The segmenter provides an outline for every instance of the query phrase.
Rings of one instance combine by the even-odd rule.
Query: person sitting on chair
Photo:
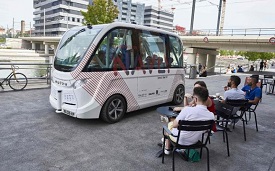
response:
[[[189,99],[191,95],[187,93],[186,93],[184,97],[184,106],[192,106],[190,107],[196,106],[195,98],[194,100],[193,98],[191,102],[188,101],[188,99]],[[211,112],[215,113],[215,105],[213,99],[212,100],[209,96],[206,102],[207,109]],[[206,83],[203,81],[198,81],[194,83],[194,87],[203,87],[207,89]],[[182,111],[180,110],[184,107],[176,107],[172,110],[177,111],[179,111],[177,112]]]
[[[260,88],[256,85],[258,82],[258,78],[253,76],[252,76],[248,78],[247,81],[248,84],[243,87],[242,90],[243,91],[245,92],[245,99],[248,99],[249,101],[249,103],[253,104],[257,104],[260,100],[262,96],[262,93],[261,88]]]
[[[245,99],[245,94],[242,90],[238,89],[238,86],[241,82],[241,80],[239,76],[233,75],[229,78],[227,87],[231,89],[226,90],[224,94],[224,100],[221,102],[225,102],[227,98],[228,99]]]
[[[216,110],[214,100],[211,98],[209,96],[205,104],[207,107],[207,109],[215,115],[216,114]],[[186,93],[184,97],[184,106],[188,106],[192,107],[196,106],[196,102],[194,98],[190,101],[189,99],[193,97],[190,94]],[[203,87],[207,89],[206,83],[203,81],[198,81],[194,83],[194,87]],[[175,107],[173,110],[174,111],[179,112],[184,108],[182,107]],[[217,130],[215,124],[212,129],[212,131],[216,132]]]
[[[101,68],[105,67],[105,62],[106,64],[105,59],[105,52],[101,50],[100,50],[97,55],[95,55],[91,61],[91,63],[90,64],[94,66],[100,66]]]
[[[207,77],[207,73],[206,66],[203,66],[199,74],[199,77]]]
[[[251,65],[249,71],[254,71],[254,67],[255,66]]]
[[[174,121],[168,123],[168,129],[170,129],[173,135],[178,135],[178,129],[177,129],[179,121],[180,120],[195,121],[214,120],[214,115],[213,113],[208,111],[206,104],[209,94],[207,89],[203,87],[195,87],[193,90],[193,96],[195,100],[197,105],[194,107],[190,107],[188,106],[184,107]],[[201,139],[204,132],[200,131],[193,132],[189,131],[182,131],[180,136],[179,143],[179,144],[184,145],[191,145],[196,143]],[[170,144],[169,140],[166,140],[165,145],[165,154],[170,154]],[[171,139],[176,142],[176,138],[172,136],[170,136]]]

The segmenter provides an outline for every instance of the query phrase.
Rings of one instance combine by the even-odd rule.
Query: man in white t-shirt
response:
[[[245,99],[245,92],[244,92],[240,89],[238,89],[238,85],[242,82],[241,81],[240,77],[236,76],[237,75],[232,75],[228,81],[228,87],[232,88],[230,89],[226,91],[225,90],[224,96],[224,100],[229,99],[233,99],[237,100],[238,99]]]
[[[193,97],[196,102],[197,105],[194,107],[190,107],[188,106],[184,107],[174,121],[169,123],[168,127],[174,135],[178,135],[178,128],[177,130],[179,120],[196,121],[214,120],[214,114],[208,110],[206,104],[209,94],[207,89],[203,87],[195,87],[193,90]],[[201,140],[203,131],[181,131],[179,142],[179,144],[184,145],[190,145],[194,144],[198,142],[198,140]],[[166,140],[165,154],[169,154],[170,152],[170,144],[168,140]],[[170,136],[170,138],[174,141],[176,141],[175,137]]]

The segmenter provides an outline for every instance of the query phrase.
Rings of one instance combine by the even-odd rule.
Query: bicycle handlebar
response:
[[[18,67],[20,66],[16,66],[12,64],[11,66],[11,70],[14,71],[20,68]]]

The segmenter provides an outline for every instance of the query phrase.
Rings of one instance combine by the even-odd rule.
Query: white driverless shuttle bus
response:
[[[51,91],[49,99],[53,108],[55,108],[57,113],[63,113],[76,118],[100,118],[110,123],[116,122],[123,118],[124,113],[168,102],[172,102],[178,104],[182,103],[185,91],[185,79],[183,65],[183,46],[181,40],[176,34],[153,28],[134,24],[113,22],[115,23],[100,25],[75,27],[67,31],[63,36],[57,48],[55,55],[52,74]]]

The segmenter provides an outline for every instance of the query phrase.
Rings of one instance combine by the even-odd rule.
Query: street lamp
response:
[[[45,18],[45,8],[44,11],[44,38],[45,36],[45,21],[46,23]]]
[[[219,6],[218,17],[217,23],[216,36],[220,35],[219,34],[220,21],[221,15],[221,14],[222,0],[220,0]]]
[[[67,13],[67,31],[68,29],[68,11]]]
[[[193,0],[192,9],[191,21],[190,28],[190,35],[192,35],[193,29],[194,20],[195,8],[196,0]]]
[[[69,4],[67,3],[68,10],[67,11],[67,31],[68,29],[68,25],[69,17],[68,16],[70,8]]]

